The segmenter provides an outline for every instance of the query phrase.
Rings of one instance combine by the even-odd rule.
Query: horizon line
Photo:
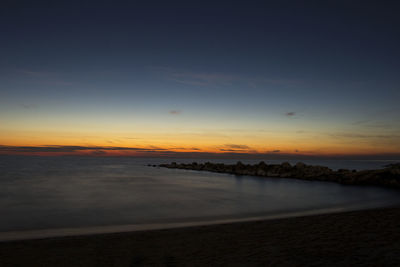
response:
[[[154,158],[168,158],[219,159],[274,159],[278,160],[291,159],[344,159],[383,160],[400,160],[400,153],[346,153],[340,154],[318,153],[303,153],[299,152],[291,153],[278,151],[262,152],[248,152],[241,150],[231,151],[233,150],[216,152],[192,150],[180,151],[156,147],[143,148],[137,147],[123,147],[101,146],[68,146],[54,145],[32,146],[18,146],[0,145],[0,155],[43,156],[77,156],[100,157],[131,157]]]

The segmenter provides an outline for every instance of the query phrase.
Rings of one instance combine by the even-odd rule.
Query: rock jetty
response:
[[[207,163],[200,163],[194,162],[189,164],[172,162],[171,164],[162,164],[157,166],[167,168],[191,170],[216,172],[221,173],[225,173],[237,175],[246,175],[268,177],[293,178],[305,180],[326,181],[349,185],[369,185],[390,187],[400,189],[400,163],[387,165],[385,168],[376,170],[366,170],[360,171],[344,169],[340,169],[335,171],[327,167],[322,166],[308,165],[301,162],[293,165],[287,162],[280,164],[268,164],[263,161],[257,164],[252,165],[248,164],[244,164],[239,161],[235,164],[231,165],[227,164],[205,162]]]

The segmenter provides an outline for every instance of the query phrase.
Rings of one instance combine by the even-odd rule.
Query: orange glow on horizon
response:
[[[173,155],[207,156],[208,154],[225,155],[241,154],[245,156],[269,155],[304,156],[319,156],[326,157],[333,156],[370,155],[399,154],[400,144],[395,136],[388,138],[382,138],[378,135],[371,135],[371,139],[363,136],[358,138],[356,134],[340,135],[329,135],[317,129],[309,132],[299,133],[295,131],[259,131],[248,129],[237,131],[228,129],[211,131],[191,129],[184,130],[164,129],[156,129],[146,132],[139,131],[119,132],[113,130],[105,131],[69,131],[55,128],[51,130],[34,131],[22,130],[0,130],[0,154],[41,155],[51,156],[68,155],[107,156],[165,157]],[[76,149],[66,147],[80,146]]]

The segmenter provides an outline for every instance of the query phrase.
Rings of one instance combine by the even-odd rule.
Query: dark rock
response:
[[[287,162],[280,164],[275,164],[269,165],[262,161],[260,163],[253,165],[248,164],[246,165],[239,161],[233,165],[218,163],[219,164],[207,162],[203,164],[199,164],[195,162],[188,164],[172,162],[171,164],[159,164],[160,167],[183,169],[190,170],[207,171],[223,173],[228,173],[236,175],[249,175],[269,177],[294,178],[309,180],[329,181],[352,185],[371,185],[386,186],[396,188],[400,188],[400,163],[387,165],[384,169],[359,171],[354,170],[340,169],[338,171],[334,171],[327,167],[321,166],[312,166],[299,162],[294,166]],[[148,164],[148,166],[156,166],[154,165]]]
[[[289,162],[283,162],[281,165],[282,168],[287,169],[291,169],[292,167]]]
[[[295,167],[299,169],[302,169],[306,167],[306,164],[302,163],[303,162],[299,162],[297,163],[296,163]]]

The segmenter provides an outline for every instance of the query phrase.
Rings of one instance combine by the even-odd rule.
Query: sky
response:
[[[384,1],[167,1],[120,2],[116,1],[77,2],[71,1],[5,1],[0,8],[0,154],[64,155],[197,156],[223,155],[287,157],[305,156],[320,157],[338,156],[400,158],[400,15],[400,2]]]

